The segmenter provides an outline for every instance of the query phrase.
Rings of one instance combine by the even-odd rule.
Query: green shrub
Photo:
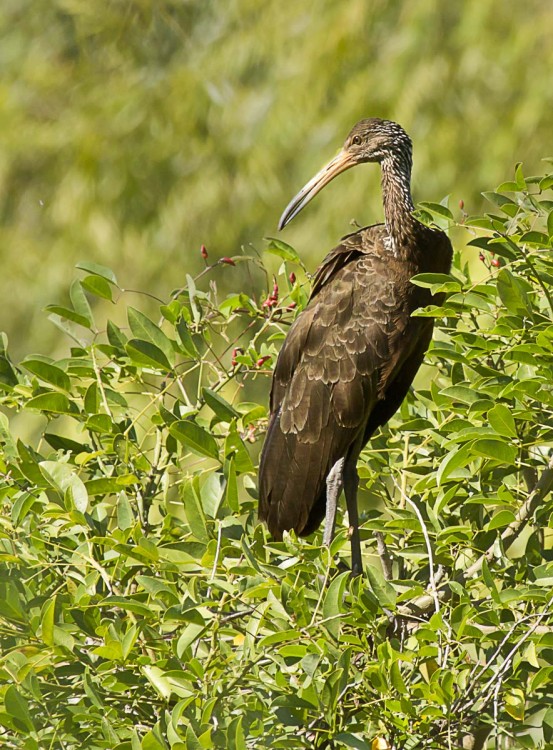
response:
[[[256,518],[256,457],[266,422],[269,379],[280,341],[308,295],[302,267],[293,248],[273,240],[267,248],[282,261],[274,282],[256,256],[218,260],[160,304],[121,289],[110,270],[87,263],[79,266],[84,275],[70,287],[71,307],[50,306],[51,317],[69,336],[70,352],[56,359],[34,354],[15,366],[3,347],[0,360],[1,497],[0,580],[0,736],[3,747],[113,749],[456,747],[463,740],[478,746],[497,735],[519,748],[553,741],[551,673],[553,549],[551,525],[553,470],[553,254],[553,202],[546,199],[553,175],[525,180],[519,167],[514,180],[488,195],[495,213],[457,222],[444,206],[424,204],[419,215],[469,231],[474,280],[458,255],[451,277],[418,277],[416,283],[449,292],[443,308],[420,311],[438,319],[427,371],[392,422],[366,447],[360,464],[365,577],[354,580],[336,567],[336,559],[349,556],[347,528],[342,522],[329,554],[319,538],[273,543]],[[216,281],[235,264],[253,270],[248,290],[219,300]],[[392,575],[385,578],[373,534],[380,531]]]

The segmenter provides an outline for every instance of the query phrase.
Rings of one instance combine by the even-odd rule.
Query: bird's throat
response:
[[[409,160],[395,156],[381,161],[381,177],[383,206],[389,247],[394,256],[399,257],[407,255],[419,223],[412,215],[414,208],[410,190],[411,170],[411,165]]]

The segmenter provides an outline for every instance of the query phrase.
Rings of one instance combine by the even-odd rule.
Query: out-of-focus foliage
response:
[[[364,576],[353,580],[335,567],[335,558],[347,558],[349,543],[343,522],[329,552],[319,546],[320,533],[311,540],[272,543],[256,519],[255,453],[249,453],[266,423],[266,404],[247,400],[245,384],[269,376],[279,342],[305,298],[298,257],[290,246],[275,241],[267,248],[280,259],[279,275],[260,294],[254,285],[224,297],[217,284],[228,272],[261,262],[239,255],[209,264],[152,313],[152,300],[122,293],[112,270],[90,263],[80,265],[82,276],[71,285],[69,305],[51,305],[48,311],[72,343],[68,357],[28,356],[17,366],[1,352],[0,474],[0,743],[7,748],[105,748],[111,750],[196,750],[214,748],[451,748],[473,739],[478,747],[511,737],[509,748],[530,748],[553,741],[551,642],[553,635],[551,532],[553,469],[552,391],[553,373],[553,175],[525,180],[519,167],[514,181],[487,195],[495,207],[490,215],[465,219],[464,225],[487,273],[475,283],[458,255],[452,276],[419,275],[415,282],[449,292],[443,308],[420,311],[437,319],[438,330],[429,356],[437,371],[429,388],[410,395],[388,428],[376,436],[362,456]],[[89,302],[96,298],[125,313],[126,324],[99,324]],[[36,414],[41,438],[34,442],[17,439],[17,413]],[[372,532],[382,533],[393,574],[384,578]],[[452,224],[452,216],[443,205],[426,203],[421,213]]]
[[[129,287],[163,291],[183,269],[198,272],[197,250],[202,242],[219,255],[232,254],[242,243],[260,245],[293,193],[339,146],[352,124],[361,117],[377,115],[397,119],[412,135],[415,146],[415,193],[463,198],[472,211],[479,210],[479,191],[499,181],[513,162],[522,159],[531,173],[551,136],[553,48],[553,6],[542,0],[469,0],[462,2],[359,0],[300,0],[293,2],[246,0],[2,0],[0,7],[0,219],[2,320],[16,351],[23,352],[27,341],[45,353],[53,346],[53,333],[39,313],[41,306],[67,288],[73,263],[85,259],[113,267]],[[344,176],[327,197],[324,208],[310,208],[300,224],[288,231],[312,270],[353,218],[366,225],[381,215],[377,170],[369,168]]]

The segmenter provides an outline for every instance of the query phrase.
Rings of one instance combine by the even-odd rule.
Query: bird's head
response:
[[[398,164],[410,175],[412,155],[412,146],[410,138],[401,126],[392,121],[375,118],[370,118],[358,122],[351,130],[340,152],[311,179],[288,204],[279,221],[279,229],[284,228],[312,199],[315,195],[337,175],[358,164],[366,162],[384,162],[391,159]]]

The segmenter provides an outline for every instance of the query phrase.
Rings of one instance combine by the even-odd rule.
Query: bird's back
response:
[[[347,236],[327,257],[316,273],[310,302],[291,327],[276,364],[271,395],[271,416],[260,464],[260,518],[267,521],[271,534],[278,539],[285,530],[294,529],[299,535],[307,535],[317,528],[325,514],[325,481],[332,466],[362,439],[363,445],[376,428],[388,420],[400,405],[421,363],[432,334],[432,318],[411,318],[412,311],[433,301],[428,291],[410,283],[411,276],[424,271],[448,272],[451,258],[451,245],[444,234],[421,227],[420,253],[408,260],[395,257],[386,243],[386,233],[383,225],[374,225]]]

